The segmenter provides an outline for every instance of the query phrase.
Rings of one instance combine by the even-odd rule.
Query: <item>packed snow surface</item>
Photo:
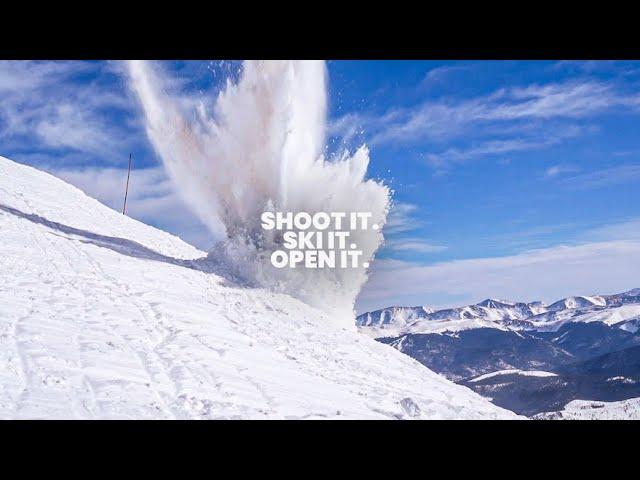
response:
[[[509,369],[501,370],[478,376],[470,381],[474,383],[477,382],[498,376],[507,375],[518,375],[540,377],[554,377],[558,375],[552,372],[535,370],[525,371],[527,370]]]
[[[451,383],[396,350],[333,322],[331,316],[286,295],[240,285],[220,275],[203,253],[175,237],[117,213],[54,177],[0,157],[0,418],[445,418],[515,418],[514,414],[491,404],[467,388]]]

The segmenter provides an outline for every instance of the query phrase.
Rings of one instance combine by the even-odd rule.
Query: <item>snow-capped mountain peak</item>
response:
[[[393,335],[419,320],[434,312],[434,310],[426,306],[407,307],[397,306],[390,307],[374,311],[357,317],[356,321],[356,325],[370,329],[374,329],[381,332],[383,336],[388,336]]]
[[[473,305],[432,311],[424,311],[413,308],[406,308],[401,311],[394,309],[383,309],[358,316],[356,323],[360,330],[376,337],[399,335],[410,333],[452,333],[464,330],[480,328],[493,328],[497,329],[555,331],[568,322],[582,322],[600,321],[629,330],[636,330],[640,313],[640,289],[634,289],[622,294],[566,297],[549,305],[539,301],[525,303],[500,300],[490,298]],[[377,312],[384,312],[384,322],[368,322],[372,318],[376,318]]]
[[[577,296],[573,297],[568,297],[552,304],[548,307],[548,311],[555,311],[588,307],[597,306],[606,306],[606,301],[603,297],[597,296]]]
[[[496,309],[507,307],[513,307],[514,303],[508,301],[488,298],[477,304],[478,306]]]

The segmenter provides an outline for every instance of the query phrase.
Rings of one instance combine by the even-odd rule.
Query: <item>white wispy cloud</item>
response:
[[[571,165],[557,164],[559,165],[554,165],[550,167],[545,170],[545,176],[552,178],[557,177],[564,174],[569,173],[575,172],[579,170],[576,166]]]
[[[430,165],[439,168],[478,157],[547,148],[592,131],[590,127],[575,123],[615,109],[637,111],[640,104],[640,94],[620,92],[614,84],[592,80],[571,80],[559,83],[535,84],[522,87],[501,88],[487,95],[464,99],[448,98],[428,101],[412,107],[394,108],[380,115],[350,113],[334,121],[334,134],[345,134],[362,129],[368,134],[368,142],[373,146],[398,143],[406,146],[415,143],[434,142],[441,144],[472,136],[479,138],[471,145],[446,149],[441,152],[425,152],[425,157]]]
[[[453,164],[457,164],[480,157],[489,156],[502,155],[517,152],[540,149],[559,143],[563,137],[557,136],[537,139],[526,139],[520,138],[489,140],[470,147],[462,149],[458,148],[452,148],[440,153],[428,153],[425,158],[428,164],[437,169],[444,169]]]
[[[562,184],[571,188],[584,189],[593,189],[607,187],[614,185],[632,182],[636,182],[640,181],[640,165],[634,164],[627,164],[588,172],[577,175],[563,177],[560,181]]]
[[[113,74],[113,67],[108,63],[52,61],[2,61],[0,65],[0,137],[6,148],[27,151],[46,150],[72,151],[88,153],[106,161],[113,159],[122,160],[121,152],[128,150],[139,132],[132,123],[112,121],[108,114],[118,111],[125,116],[130,113],[134,104],[128,100],[125,89],[118,90],[104,84],[104,77]],[[88,76],[94,80],[87,81]]]
[[[427,266],[395,260],[377,260],[374,264],[372,274],[357,302],[357,310],[361,312],[394,304],[413,305],[430,304],[441,307],[474,303],[488,297],[495,297],[526,301],[540,300],[551,301],[566,296],[625,291],[640,284],[637,267],[640,263],[640,241],[626,240],[604,241],[572,246],[562,246],[525,252],[510,256],[449,261]]]
[[[385,242],[385,249],[397,252],[435,253],[444,251],[448,248],[446,246],[433,244],[418,238],[410,238],[404,238],[392,239]]]
[[[414,204],[402,202],[394,202],[390,210],[384,229],[384,233],[392,235],[414,230],[420,225],[420,221],[414,216],[418,210],[418,206]]]
[[[634,241],[640,241],[640,218],[631,218],[626,220],[611,224],[597,227],[589,229],[584,233],[583,237],[591,241],[599,241],[611,239],[613,238],[618,239]]]
[[[435,244],[423,238],[419,238],[411,234],[423,226],[424,222],[418,218],[419,209],[417,205],[403,202],[394,202],[389,213],[384,229],[385,239],[384,250],[389,252],[414,253],[434,253],[446,250],[447,246]]]
[[[434,68],[428,71],[420,83],[420,88],[428,88],[442,83],[453,75],[462,72],[469,70],[469,66],[465,65],[447,65]]]
[[[443,100],[435,102],[427,102],[414,108],[392,111],[377,119],[378,124],[372,126],[379,131],[372,139],[373,144],[394,141],[412,141],[430,137],[456,136],[464,132],[465,128],[474,123],[487,122],[504,122],[520,120],[535,120],[557,118],[573,119],[582,118],[599,113],[611,108],[623,106],[636,107],[639,101],[639,96],[627,96],[617,93],[611,85],[593,81],[579,82],[572,81],[562,83],[500,89],[488,95],[465,100]]]
[[[58,84],[80,74],[85,73],[92,68],[90,64],[85,62],[61,61],[45,61],[41,62],[35,61],[0,61],[0,94],[10,93],[13,94],[25,94],[44,87]]]
[[[612,107],[627,105],[635,106],[638,102],[638,96],[622,96],[615,92],[611,85],[595,81],[567,81],[569,82],[541,85],[532,85],[525,87],[518,87],[502,90],[493,94],[494,102],[487,102],[486,106],[491,106],[487,110],[479,111],[479,118],[498,120],[509,120],[527,118],[539,118],[546,119],[555,117],[582,118],[605,110]]]
[[[577,137],[585,131],[593,131],[595,127],[588,127],[573,125],[551,128],[538,128],[529,124],[523,133],[527,136],[513,136],[509,138],[497,138],[475,142],[466,148],[454,147],[438,153],[429,153],[425,155],[425,161],[439,173],[445,173],[451,166],[484,157],[495,157],[508,162],[508,155],[520,152],[539,150],[557,145],[569,139]]]

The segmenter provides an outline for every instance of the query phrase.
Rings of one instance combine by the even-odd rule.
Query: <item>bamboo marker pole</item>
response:
[[[125,215],[126,209],[126,205],[128,192],[129,182],[131,170],[131,165],[132,163],[131,152],[129,158],[128,172],[126,186],[124,201],[123,210],[122,214]]]

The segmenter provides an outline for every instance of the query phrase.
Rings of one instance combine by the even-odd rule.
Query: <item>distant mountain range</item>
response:
[[[410,307],[394,306],[359,315],[356,320],[357,327],[366,327],[365,332],[376,337],[413,333],[433,333],[458,331],[483,327],[514,330],[556,331],[564,324],[570,322],[603,322],[609,325],[623,323],[618,327],[636,332],[640,326],[640,287],[624,293],[609,295],[568,297],[548,305],[543,302],[514,302],[492,299],[487,299],[477,304],[447,309],[435,310],[426,306]]]
[[[542,302],[527,303],[488,299],[474,305],[438,310],[427,307],[391,307],[359,315],[355,321],[360,331],[412,357],[433,370],[488,397],[496,404],[521,414],[528,415],[560,410],[572,400],[619,401],[640,396],[640,288],[613,295],[568,297],[548,305]]]

